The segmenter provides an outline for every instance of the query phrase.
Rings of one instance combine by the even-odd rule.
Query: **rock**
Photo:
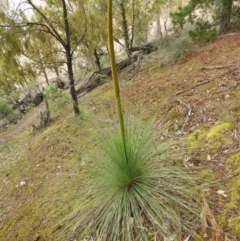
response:
[[[65,85],[66,85],[65,82],[58,77],[57,76],[56,80],[53,81],[57,86],[59,89],[64,89]]]
[[[23,107],[27,107],[31,102],[32,104],[32,97],[30,93],[27,94],[27,95],[18,101],[20,104],[21,105],[23,105]]]
[[[13,106],[13,110],[19,109],[20,112],[24,114],[27,113],[28,110],[27,109],[30,105],[32,102],[32,97],[30,93],[29,93],[22,98],[16,101],[16,102]]]
[[[14,110],[14,113],[8,116],[7,119],[10,125],[11,124],[16,124],[18,121],[19,120],[22,118],[23,114],[23,113],[18,110]]]
[[[37,93],[34,97],[32,101],[32,103],[36,106],[37,106],[42,102],[44,98],[42,93]]]

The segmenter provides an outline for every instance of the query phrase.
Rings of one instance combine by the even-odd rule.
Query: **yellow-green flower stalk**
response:
[[[126,150],[125,130],[124,126],[124,122],[122,110],[120,94],[119,84],[117,71],[116,64],[114,48],[113,35],[113,29],[112,18],[113,20],[112,13],[112,0],[109,0],[108,3],[108,39],[109,47],[110,59],[111,65],[112,75],[114,86],[115,96],[117,104],[118,114],[119,121],[122,138],[125,150]]]

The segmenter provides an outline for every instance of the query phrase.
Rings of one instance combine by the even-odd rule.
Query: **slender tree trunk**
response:
[[[157,31],[157,35],[161,37],[162,35],[161,26],[160,19],[160,15],[158,12],[156,15],[156,21]]]
[[[53,67],[55,72],[57,76],[58,78],[59,76],[59,72],[58,67],[54,65]]]
[[[220,33],[224,32],[229,29],[230,26],[231,14],[233,2],[233,0],[221,0],[222,4],[220,11]]]
[[[133,40],[134,42],[135,32],[135,21],[137,17],[138,14],[136,13],[135,8],[135,0],[133,0],[132,3],[132,16],[131,31],[131,36],[129,46],[131,50],[131,54],[132,54]]]
[[[165,35],[168,35],[167,22],[167,18],[165,18],[164,21],[164,25]]]
[[[66,36],[66,43],[64,47],[65,49],[67,61],[68,75],[69,78],[70,92],[73,102],[73,107],[75,115],[80,115],[80,111],[78,101],[76,92],[74,84],[73,68],[72,59],[71,47],[70,32],[68,18],[66,4],[65,0],[62,0],[63,12],[64,16],[64,20]]]
[[[95,62],[97,66],[99,71],[101,71],[101,65],[99,56],[95,47],[94,50]]]
[[[43,63],[41,59],[41,54],[39,53],[40,64],[41,66],[42,72],[44,75],[47,85],[49,85],[49,80],[47,75],[46,70]]]
[[[122,19],[123,36],[124,37],[126,52],[128,56],[129,59],[131,57],[131,53],[129,37],[128,27],[126,15],[126,12],[123,1],[120,4],[120,8]]]
[[[72,59],[71,55],[68,55],[67,58],[68,75],[69,78],[70,92],[73,102],[73,107],[75,115],[80,115],[80,111],[78,102],[77,95],[74,84],[73,68],[72,65]]]
[[[42,70],[46,81],[48,86],[49,84],[49,80],[45,69],[42,65],[43,70]]]
[[[51,119],[50,112],[49,104],[46,96],[44,93],[44,87],[42,90],[45,106],[46,108],[46,114],[47,122],[49,123]]]

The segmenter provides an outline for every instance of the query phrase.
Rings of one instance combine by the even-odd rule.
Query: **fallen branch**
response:
[[[141,51],[138,56],[138,60],[136,61],[138,61],[137,66],[135,71],[132,75],[132,76],[127,79],[130,80],[137,74],[139,69],[141,65],[141,61],[143,57],[143,51]]]
[[[86,84],[81,87],[77,91],[77,95],[81,95],[82,92],[87,92],[105,83],[110,79],[111,75],[111,69],[110,67],[106,67],[101,70],[97,71],[95,71],[87,81]],[[152,52],[157,50],[157,46],[155,42],[151,43],[149,43],[143,46],[138,47],[134,47],[132,48],[132,52],[136,51],[140,51],[140,52],[134,55],[133,55],[129,58],[125,59],[121,61],[116,64],[117,70],[119,71],[132,64],[142,58],[143,54],[148,54]]]
[[[223,38],[224,37],[237,35],[240,33],[227,33],[229,34],[221,35],[217,38]]]
[[[186,103],[179,99],[176,99],[179,103],[183,105],[187,108],[188,112],[182,127],[181,130],[182,133],[184,129],[189,120],[190,117],[192,113],[192,110],[190,104],[186,104]]]
[[[208,70],[221,69],[227,68],[230,67],[238,66],[240,63],[235,64],[223,65],[209,66],[204,66],[200,68],[200,70],[204,70],[204,69]]]
[[[173,94],[175,95],[172,96],[175,96],[183,93],[191,90],[197,87],[211,82],[213,80],[210,80],[206,81],[199,83],[195,85],[190,88],[183,90],[179,91]]]

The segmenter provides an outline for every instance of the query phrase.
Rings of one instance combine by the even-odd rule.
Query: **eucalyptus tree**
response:
[[[231,22],[232,11],[235,3],[238,5],[240,1],[239,0],[233,1],[235,0],[191,0],[184,6],[179,8],[178,11],[173,14],[172,15],[174,25],[182,27],[186,22],[197,24],[198,30],[212,30],[219,33],[222,33],[229,29]],[[204,16],[201,19],[201,13]]]
[[[168,34],[168,28],[170,21],[170,14],[175,11],[180,7],[183,5],[184,0],[154,0],[152,7],[151,12],[155,14],[156,23],[157,27],[157,33],[160,37],[161,36],[165,33],[166,34]],[[164,28],[164,29],[162,28],[163,26]]]
[[[34,79],[35,75],[27,62],[21,61],[21,43],[24,36],[22,31],[23,31],[22,27],[16,28],[12,17],[12,13],[9,9],[9,6],[5,0],[5,5],[1,0],[0,21],[0,42],[1,46],[0,53],[0,71],[1,75],[0,84],[0,90],[1,90],[8,94],[15,90],[17,85],[23,85],[30,79]]]
[[[132,49],[134,44],[141,44],[146,43],[148,38],[149,28],[150,24],[153,19],[152,13],[150,13],[152,5],[151,1],[143,0],[144,1],[138,0],[133,0],[129,1],[123,0],[118,0],[113,3],[115,11],[114,23],[114,30],[115,28],[114,36],[114,40],[120,44],[124,49],[129,58],[132,54]],[[123,39],[124,43],[121,42]]]
[[[16,20],[15,24],[17,27],[21,27],[30,34],[34,37],[37,32],[38,36],[38,40],[42,39],[39,36],[42,34],[51,36],[55,41],[54,45],[57,49],[59,55],[64,56],[65,60],[64,61],[67,67],[67,71],[69,80],[70,92],[72,98],[73,104],[74,114],[79,116],[80,112],[75,85],[73,70],[73,63],[74,55],[79,46],[83,41],[85,36],[86,30],[86,18],[84,6],[84,1],[80,1],[56,0],[48,0],[44,1],[44,4],[38,4],[31,0],[26,0],[20,4],[17,10],[20,13],[31,10],[31,16],[27,18],[21,18]],[[82,16],[82,21],[76,25],[76,20],[78,15]],[[49,56],[53,54],[56,50],[49,48]],[[41,47],[35,43],[35,48]]]
[[[49,85],[49,83],[48,70],[53,71],[55,72],[58,77],[59,75],[59,67],[64,64],[64,59],[61,55],[60,53],[61,49],[59,48],[55,39],[50,35],[46,33],[42,32],[35,32],[31,33],[27,32],[25,36],[23,42],[22,40],[21,48],[21,52],[23,56],[27,57],[27,58],[35,72],[39,72],[38,73],[43,75],[47,84]],[[36,49],[36,45],[38,46]]]
[[[108,55],[107,40],[107,27],[106,29],[107,23],[107,2],[104,0],[89,0],[87,3],[85,8],[87,20],[87,29],[85,37],[83,43],[83,47],[81,48],[81,52],[85,59],[89,59],[93,66],[96,66],[100,71],[104,65],[100,62],[102,57]],[[81,21],[81,16],[78,16],[79,22]]]

